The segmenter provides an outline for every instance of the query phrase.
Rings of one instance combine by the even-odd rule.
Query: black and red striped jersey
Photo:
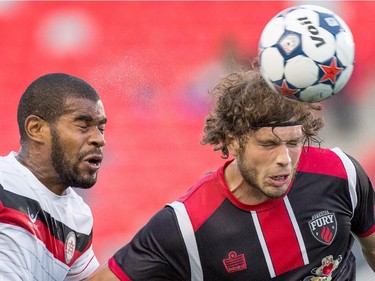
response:
[[[259,205],[246,205],[238,201],[229,190],[224,178],[224,170],[230,161],[215,171],[204,176],[185,195],[161,210],[140,230],[130,242],[114,254],[109,261],[109,268],[122,280],[199,280],[310,281],[321,281],[325,280],[348,281],[355,280],[355,258],[351,251],[354,238],[352,233],[358,236],[367,236],[375,232],[374,205],[374,191],[370,181],[358,162],[338,149],[324,149],[311,147],[303,149],[297,169],[297,173],[286,195],[279,199],[271,199]]]
[[[68,188],[65,195],[59,196],[49,190],[25,167],[15,159],[15,153],[11,152],[7,157],[0,157],[0,280],[14,281],[19,280],[82,280],[96,270],[99,264],[92,249],[92,232],[93,220],[90,208],[72,188]]]

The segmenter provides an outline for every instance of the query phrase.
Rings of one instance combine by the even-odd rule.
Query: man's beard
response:
[[[241,174],[246,183],[251,187],[256,189],[257,190],[262,194],[267,197],[271,199],[275,199],[283,197],[285,193],[280,194],[276,194],[268,192],[263,188],[260,185],[257,180],[258,176],[256,169],[249,167],[248,166],[245,162],[245,154],[243,149],[240,149],[239,156],[237,160],[237,164]]]
[[[84,155],[79,154],[77,161],[75,164],[70,163],[66,157],[65,157],[63,145],[62,147],[59,136],[55,129],[51,128],[52,142],[51,162],[59,176],[61,181],[66,185],[72,187],[76,187],[86,189],[90,188],[96,183],[97,179],[95,175],[91,176],[92,177],[85,178],[80,174],[78,166],[79,161],[83,159]]]

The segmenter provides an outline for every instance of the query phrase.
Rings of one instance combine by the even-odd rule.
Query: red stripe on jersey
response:
[[[355,234],[359,237],[364,238],[369,236],[374,233],[375,233],[375,225],[373,225],[369,230],[361,234]]]
[[[177,201],[183,202],[188,213],[194,230],[196,232],[199,228],[211,215],[220,205],[224,200],[225,198],[222,194],[219,184],[212,184],[212,181],[216,181],[219,180],[215,177],[215,173],[212,173],[204,177],[202,181],[197,183],[195,187],[183,197]],[[213,191],[213,188],[218,189]]]
[[[80,271],[76,273],[72,274],[71,275],[69,271],[68,275],[70,277],[72,277],[80,275],[80,274],[86,270],[93,260],[95,256],[92,256],[90,260],[89,260],[84,268]]]
[[[303,259],[297,238],[290,218],[286,208],[285,204],[279,204],[274,208],[264,212],[257,213],[258,218],[263,234],[273,265],[276,275],[279,275],[286,272],[304,265]]]
[[[118,265],[112,256],[108,261],[108,266],[111,271],[122,281],[132,281],[123,271]]]
[[[20,211],[10,208],[5,207],[1,205],[1,211],[0,222],[3,223],[20,227],[24,229],[30,233],[36,236],[39,240],[43,242],[48,250],[48,251],[52,253],[54,257],[63,263],[65,263],[65,246],[63,242],[57,239],[51,235],[48,227],[42,222],[38,220],[31,222],[30,218],[24,213]],[[68,265],[74,264],[72,263],[83,254],[79,251],[75,250],[74,256]],[[91,240],[88,244],[88,248],[91,244]]]
[[[338,177],[343,179],[347,179],[346,171],[343,164],[341,160],[334,152],[329,149],[326,149],[314,147],[304,147],[302,151],[297,169],[297,171],[321,174]]]

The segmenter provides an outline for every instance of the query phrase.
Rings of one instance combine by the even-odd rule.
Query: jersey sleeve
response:
[[[190,280],[190,269],[188,259],[187,251],[180,232],[175,214],[171,207],[167,206],[154,215],[151,219],[135,236],[129,243],[115,253],[109,262],[110,269],[122,280],[175,280]]]
[[[91,245],[85,253],[76,260],[69,270],[68,274],[64,280],[67,281],[71,281],[82,280],[86,278],[91,274],[99,267],[99,263],[94,253]]]
[[[356,194],[357,192],[357,203],[352,220],[352,232],[361,237],[365,237],[375,232],[375,198],[374,189],[370,180],[364,170],[358,162],[354,158],[350,157],[355,167],[357,175]]]
[[[14,241],[14,239],[22,238],[25,245],[32,245],[33,242],[22,230],[17,232],[17,228],[9,227],[6,224],[0,223],[0,280],[16,281],[27,280],[32,280],[33,278],[32,274],[28,267],[26,255],[24,253],[22,246]]]

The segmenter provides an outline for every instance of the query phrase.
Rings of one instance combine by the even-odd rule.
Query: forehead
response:
[[[95,101],[87,99],[81,98],[69,98],[65,100],[64,110],[64,114],[67,114],[75,112],[88,112],[99,113],[104,114],[104,108],[101,100]]]
[[[287,141],[288,140],[301,138],[303,136],[302,127],[301,125],[296,125],[294,126],[272,127],[263,127],[256,131],[253,135],[255,139],[262,140],[276,139],[281,140]]]
[[[63,115],[77,116],[78,115],[86,115],[95,118],[105,119],[105,113],[103,104],[101,100],[95,101],[87,99],[79,98],[68,98],[65,102]]]

